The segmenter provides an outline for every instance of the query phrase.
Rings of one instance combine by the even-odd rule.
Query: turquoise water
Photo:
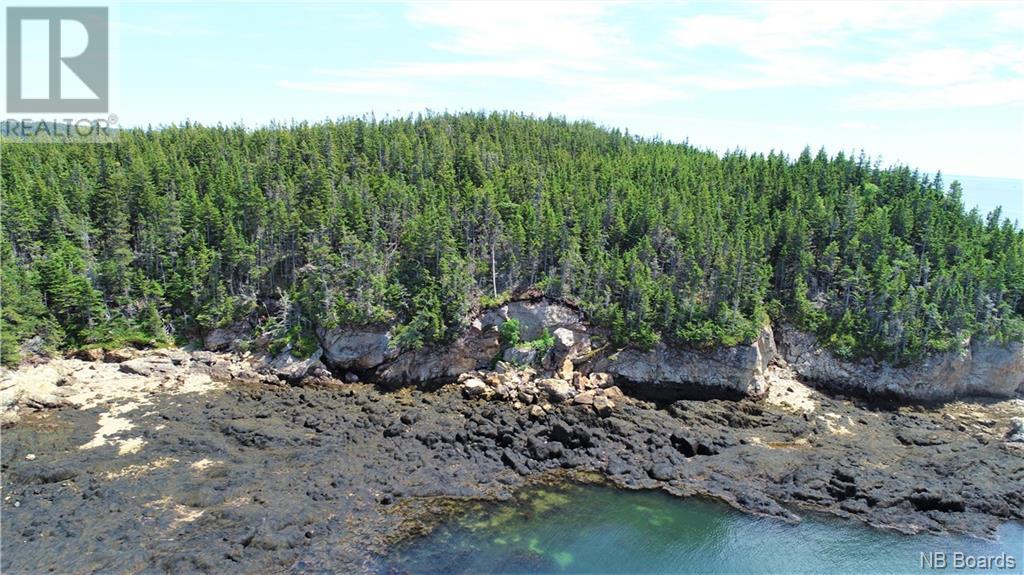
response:
[[[1020,573],[1024,553],[1024,525],[1005,524],[995,542],[960,536],[908,536],[869,528],[859,523],[825,517],[807,517],[798,525],[745,515],[714,501],[675,498],[659,492],[628,492],[593,486],[568,486],[556,489],[524,490],[513,503],[478,505],[457,520],[392,551],[380,571],[384,573],[923,573],[931,570],[921,568],[921,552],[947,552],[949,565],[934,572],[970,573],[971,569],[954,569],[953,554],[996,556],[1004,553],[1014,557],[1017,568],[980,571],[990,573]]]

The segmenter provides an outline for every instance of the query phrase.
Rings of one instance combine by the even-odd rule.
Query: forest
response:
[[[371,117],[264,127],[183,125],[122,131],[116,144],[11,144],[2,149],[2,229],[2,359],[14,365],[23,346],[54,351],[96,346],[187,344],[211,329],[251,317],[279,348],[306,353],[320,328],[373,324],[393,326],[396,345],[405,350],[452,340],[474,309],[495,304],[522,290],[533,289],[574,302],[620,346],[666,344],[703,347],[751,341],[766,321],[789,322],[812,332],[840,357],[870,357],[900,365],[962,346],[970,338],[1024,340],[1024,231],[995,212],[965,211],[960,184],[902,166],[883,167],[868,156],[805,151],[795,158],[778,153],[710,152],[691,145],[644,138],[589,123],[505,113],[462,113],[378,120]]]

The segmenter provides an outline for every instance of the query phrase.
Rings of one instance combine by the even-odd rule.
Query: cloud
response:
[[[1019,35],[1011,32],[989,38],[984,42],[953,47],[940,23],[956,18],[978,23],[973,27],[1004,26],[996,20],[1018,21],[1024,18],[1022,9],[1005,4],[982,5],[947,2],[884,3],[880,2],[832,2],[826,3],[780,2],[751,5],[741,14],[705,14],[677,19],[671,35],[676,45],[686,50],[709,49],[739,57],[710,73],[681,76],[686,85],[710,91],[745,90],[778,87],[801,87],[856,86],[856,90],[872,90],[846,99],[850,106],[876,109],[913,107],[913,100],[927,107],[988,106],[1020,101],[1014,92],[987,94],[985,90],[1014,88],[1024,73],[1024,52]]]
[[[564,67],[599,68],[601,59],[613,55],[628,42],[623,31],[609,22],[607,18],[614,4],[609,2],[495,2],[464,2],[416,3],[411,5],[406,17],[415,24],[445,29],[451,33],[450,37],[435,43],[434,48],[466,55],[485,56],[526,55],[559,61]]]
[[[947,12],[954,4],[946,2],[934,2],[898,3],[835,1],[824,3],[796,2],[776,2],[743,5],[749,12],[743,15],[702,15],[677,19],[677,27],[673,35],[677,44],[683,47],[711,46],[732,49],[759,58],[768,55],[807,49],[842,46],[850,36],[870,30],[896,30],[919,27],[935,20]]]
[[[968,50],[961,48],[947,48],[923,50],[896,56],[879,61],[843,66],[836,72],[846,77],[907,86],[934,86],[949,85],[986,80],[1003,72],[1019,74],[1024,64],[1024,51],[1005,44],[985,50]]]
[[[932,89],[871,92],[847,98],[847,105],[854,108],[899,110],[912,109],[969,108],[1024,103],[1024,79],[1015,79],[960,84]]]
[[[420,87],[408,83],[396,81],[342,81],[320,82],[298,82],[286,80],[282,80],[277,83],[279,87],[291,90],[326,93],[361,95],[372,95],[420,92]]]
[[[538,113],[555,112],[595,117],[654,104],[687,99],[689,95],[668,72],[671,67],[661,58],[647,58],[637,55],[625,30],[615,22],[614,11],[619,4],[608,2],[540,2],[528,3],[496,2],[410,3],[405,15],[408,21],[437,37],[416,61],[345,69],[315,68],[309,72],[315,77],[301,81],[282,80],[278,87],[316,92],[355,94],[393,94],[395,90],[444,93],[453,82],[507,80],[534,87],[540,102],[519,104],[535,108]]]
[[[514,59],[512,60],[483,60],[444,62],[423,61],[398,65],[351,69],[331,69],[319,68],[312,70],[315,75],[364,79],[371,78],[381,79],[410,78],[423,79],[481,77],[500,78],[515,78],[522,79],[554,76],[554,71],[547,61],[536,59]]]
[[[874,130],[878,128],[878,125],[871,123],[859,121],[846,121],[837,125],[842,129],[847,130]]]

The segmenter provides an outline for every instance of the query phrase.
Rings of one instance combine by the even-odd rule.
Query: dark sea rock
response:
[[[792,521],[805,510],[822,511],[901,531],[951,531],[990,535],[1001,521],[1024,518],[1024,449],[1005,441],[1008,427],[968,428],[936,412],[822,399],[818,412],[807,415],[752,401],[682,400],[665,405],[627,399],[605,418],[586,405],[562,404],[540,419],[506,403],[464,398],[458,384],[428,392],[410,388],[390,392],[364,383],[301,387],[233,383],[227,389],[196,396],[157,397],[129,415],[147,442],[138,452],[119,455],[114,445],[82,450],[98,426],[98,410],[59,409],[31,417],[4,430],[2,464],[4,483],[2,566],[3,573],[172,571],[177,572],[364,571],[372,555],[400,538],[428,530],[434,522],[461,508],[462,498],[505,498],[526,482],[563,473],[594,473],[625,489],[661,488],[680,496],[711,495],[745,511]],[[849,433],[832,432],[821,412],[843,422]]]

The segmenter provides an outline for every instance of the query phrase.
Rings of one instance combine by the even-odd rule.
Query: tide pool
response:
[[[1021,573],[1024,556],[1024,526],[1016,522],[1003,525],[995,542],[966,536],[904,535],[874,529],[854,521],[804,514],[804,521],[796,526],[777,520],[748,516],[712,500],[676,498],[660,492],[628,492],[605,487],[569,485],[557,488],[534,488],[521,491],[513,501],[489,505],[475,505],[465,514],[428,535],[396,547],[378,568],[381,573],[912,573],[947,572]],[[990,564],[1002,556],[1004,568],[986,569],[954,568],[958,557],[964,562],[981,557]],[[922,568],[923,557],[937,563],[945,556],[946,569]],[[1012,557],[1016,567],[1007,569],[1005,557]]]

